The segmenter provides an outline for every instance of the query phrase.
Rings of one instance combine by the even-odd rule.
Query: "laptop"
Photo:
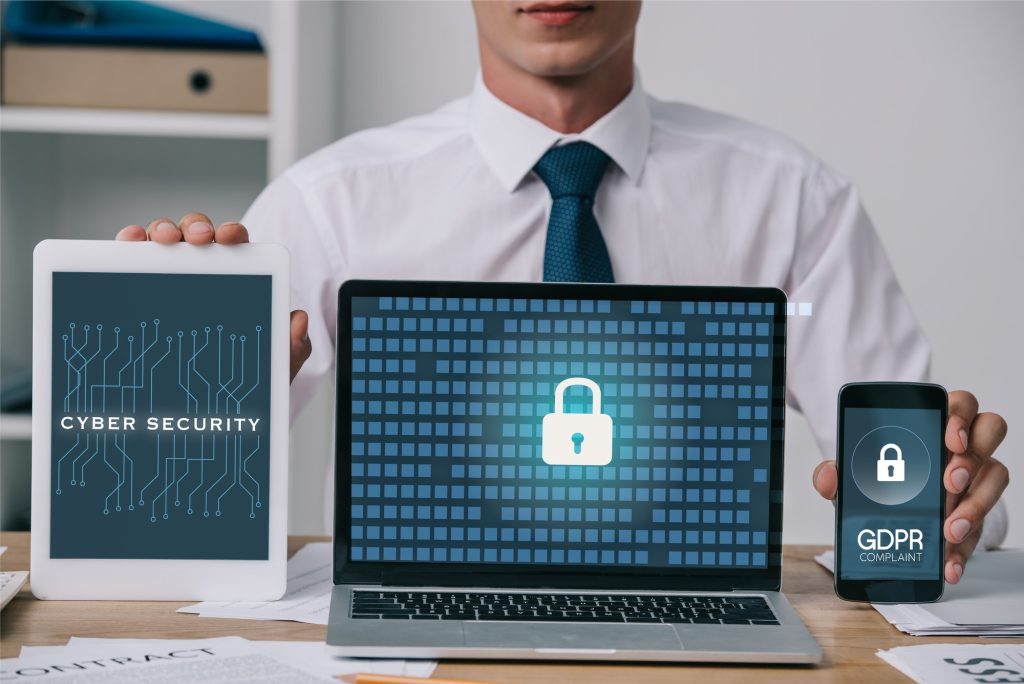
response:
[[[348,281],[339,289],[334,580],[327,641],[339,656],[362,657],[816,663],[822,652],[780,590],[781,567],[786,299],[778,289],[535,283]]]

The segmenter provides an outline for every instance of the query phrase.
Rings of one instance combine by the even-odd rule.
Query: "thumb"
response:
[[[290,315],[290,336],[293,344],[307,342],[308,334],[308,325],[309,321],[307,313],[302,310],[293,310]]]
[[[304,362],[309,358],[312,349],[308,336],[308,325],[309,321],[307,313],[302,310],[291,311],[290,324],[290,379],[294,379]]]
[[[828,460],[819,464],[815,469],[812,476],[813,483],[815,488],[821,496],[827,499],[833,500],[835,499],[838,483],[838,474],[835,460]]]

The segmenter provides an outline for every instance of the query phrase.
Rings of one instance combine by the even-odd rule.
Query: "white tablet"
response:
[[[46,240],[34,252],[31,587],[34,594],[42,599],[269,600],[282,596],[286,581],[287,469],[289,405],[289,295],[287,251],[279,245],[202,246],[106,241]]]

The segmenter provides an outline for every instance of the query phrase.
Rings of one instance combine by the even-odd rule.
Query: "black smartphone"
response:
[[[944,542],[942,533],[945,497],[943,477],[947,459],[944,434],[948,411],[947,393],[943,387],[927,383],[848,383],[839,391],[837,449],[838,479],[835,550],[835,590],[845,600],[884,603],[921,603],[939,600],[943,591]]]

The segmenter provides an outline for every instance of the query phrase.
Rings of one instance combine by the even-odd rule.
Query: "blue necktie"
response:
[[[593,212],[593,201],[610,158],[597,147],[585,142],[577,142],[549,149],[533,168],[548,188],[553,201],[547,230],[543,276],[543,281],[584,282],[615,282],[609,254]]]

